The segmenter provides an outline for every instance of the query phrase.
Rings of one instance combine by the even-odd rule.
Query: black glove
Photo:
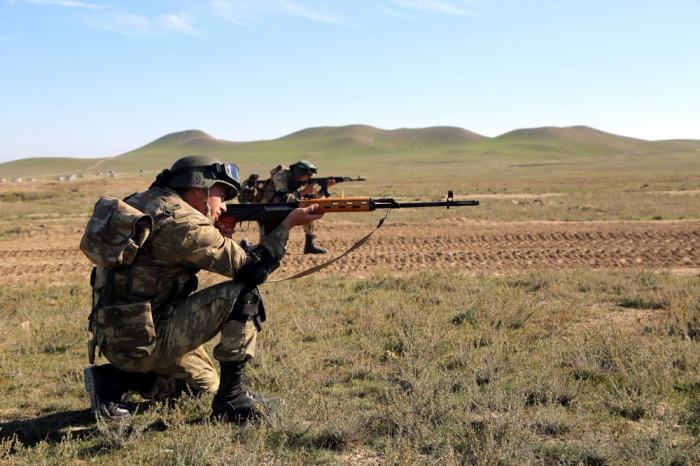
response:
[[[251,288],[259,285],[265,282],[270,274],[279,267],[280,263],[276,258],[272,256],[268,249],[261,245],[255,245],[247,254],[246,261],[236,274],[235,281],[243,284]]]
[[[248,240],[244,238],[238,243],[241,248],[246,252],[246,254],[250,253],[257,245],[253,244],[251,244]]]

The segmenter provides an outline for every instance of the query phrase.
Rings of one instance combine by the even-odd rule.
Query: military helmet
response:
[[[301,160],[291,165],[290,168],[295,178],[298,178],[304,175],[312,175],[316,174],[318,170],[316,166],[315,166],[310,162],[306,160]]]
[[[167,187],[178,188],[209,188],[218,183],[224,184],[227,187],[226,200],[230,200],[234,198],[239,194],[240,186],[238,168],[235,164],[227,163],[223,163],[219,160],[213,157],[204,155],[191,155],[179,159],[175,162],[169,171],[169,179],[167,183]]]

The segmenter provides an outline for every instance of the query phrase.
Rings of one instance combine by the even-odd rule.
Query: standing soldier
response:
[[[93,334],[88,353],[92,365],[96,348],[111,363],[85,368],[85,387],[90,395],[92,409],[97,415],[114,420],[128,419],[132,414],[120,400],[127,391],[171,393],[186,390],[215,393],[212,404],[212,417],[232,421],[242,421],[266,414],[266,399],[248,391],[245,384],[245,363],[255,355],[256,336],[266,316],[258,286],[276,269],[286,250],[290,229],[322,217],[317,205],[293,210],[282,223],[247,253],[231,239],[235,230],[217,219],[226,209],[225,201],[236,198],[240,189],[237,167],[208,156],[195,155],[178,159],[170,170],[164,170],[147,190],[120,200],[104,197],[99,200],[81,242],[81,249],[96,266],[92,272],[93,308],[90,318],[90,329]],[[196,292],[198,282],[196,274],[203,269],[231,279]],[[221,337],[213,352],[221,367],[221,378],[202,346],[220,333]]]
[[[278,202],[289,202],[301,199],[316,199],[324,197],[319,189],[315,189],[315,183],[306,183],[318,170],[310,161],[300,160],[288,168],[281,166],[271,172],[272,176],[266,186],[261,199],[261,203]],[[314,224],[310,223],[302,226],[305,233],[305,241],[304,254],[326,254],[329,250],[315,245]],[[330,187],[335,184],[335,180],[329,179],[326,187]],[[263,227],[261,235],[268,233]]]
[[[248,179],[244,181],[241,185],[241,191],[238,197],[239,203],[244,204],[249,204],[254,202],[255,198],[258,193],[257,185],[259,177],[259,174],[251,174]]]

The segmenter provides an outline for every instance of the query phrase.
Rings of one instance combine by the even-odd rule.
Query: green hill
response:
[[[547,127],[515,130],[494,138],[492,146],[497,147],[501,153],[510,155],[521,154],[527,154],[536,156],[540,158],[546,157],[555,159],[577,157],[606,156],[628,154],[653,154],[668,151],[670,147],[663,147],[654,142],[615,135],[584,126],[563,127]]]
[[[700,140],[649,141],[615,135],[584,126],[518,129],[491,139],[461,128],[447,126],[411,129],[384,130],[368,125],[349,125],[340,127],[320,127],[304,129],[273,140],[246,142],[235,142],[218,139],[200,130],[189,130],[168,134],[132,151],[113,157],[97,159],[43,158],[26,159],[0,164],[0,178],[61,176],[69,174],[86,175],[112,170],[122,177],[142,171],[157,172],[170,165],[181,156],[193,154],[206,154],[228,161],[234,161],[246,171],[264,173],[277,164],[289,164],[306,157],[327,170],[351,170],[353,175],[368,167],[390,170],[398,166],[432,164],[445,166],[478,161],[499,160],[517,163],[531,163],[628,155],[693,154],[700,149]]]
[[[39,177],[62,176],[80,173],[85,173],[90,171],[90,167],[101,163],[106,159],[88,159],[66,158],[29,158],[12,161],[0,164],[0,178],[10,179],[16,177]]]
[[[341,148],[362,148],[373,147],[389,151],[399,150],[410,146],[423,145],[469,144],[470,143],[490,139],[461,128],[451,127],[434,127],[415,129],[382,130],[368,125],[351,125],[342,127],[322,127],[305,129],[291,134],[279,139],[279,141],[293,144],[299,141],[303,144],[310,140],[315,140],[318,145],[336,149]]]

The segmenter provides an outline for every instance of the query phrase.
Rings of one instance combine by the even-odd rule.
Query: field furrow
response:
[[[388,223],[375,233],[368,243],[319,273],[359,276],[381,269],[402,273],[456,266],[468,272],[509,272],[531,267],[576,268],[580,267],[604,269],[638,267],[693,273],[700,271],[700,221],[650,222],[588,222],[584,223],[540,222],[489,223],[457,219],[421,223]],[[23,236],[11,237],[0,243],[0,273],[6,283],[41,282],[57,282],[76,275],[88,277],[90,265],[78,248],[81,233],[74,228],[65,231],[48,233],[39,231]],[[372,226],[343,222],[322,222],[317,227],[318,243],[332,252],[326,256],[302,255],[303,235],[294,231],[291,237],[289,251],[276,274],[277,278],[287,277],[339,255],[372,230]],[[252,229],[244,234],[250,240],[257,238],[257,231]]]

